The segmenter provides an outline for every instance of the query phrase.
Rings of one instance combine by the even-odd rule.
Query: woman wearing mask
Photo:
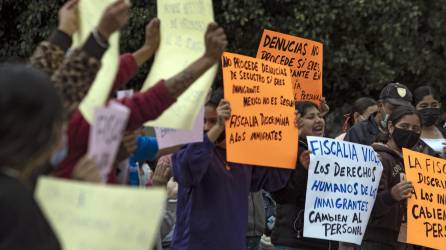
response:
[[[446,129],[437,125],[441,112],[441,99],[437,92],[432,87],[428,86],[421,86],[414,91],[414,103],[417,111],[421,114],[423,121],[423,129],[421,135],[421,143],[422,147],[421,151],[428,154],[439,157],[446,157]]]
[[[405,202],[410,196],[413,189],[412,183],[404,179],[404,164],[402,152],[402,148],[406,148],[411,149],[418,143],[422,129],[422,119],[419,113],[413,108],[401,106],[394,110],[390,116],[387,127],[388,133],[388,140],[386,144],[374,143],[372,146],[379,156],[383,165],[383,170],[374,207],[372,211],[363,241],[361,249],[366,250],[389,250],[400,249],[401,245],[398,241],[401,226],[406,209]]]
[[[309,158],[309,154],[306,137],[309,136],[324,136],[325,122],[318,107],[313,102],[297,102],[296,109],[300,116],[298,123],[299,133],[299,146],[297,166],[291,175],[286,186],[282,189],[273,193],[273,197],[277,203],[276,214],[276,219],[271,238],[276,250],[293,250],[316,249],[329,249],[329,241],[303,237],[303,227],[305,202],[308,174]]]
[[[367,97],[361,97],[356,100],[353,104],[352,109],[351,107],[351,112],[345,115],[345,119],[344,123],[343,128],[344,133],[335,138],[338,140],[344,140],[347,131],[355,124],[361,121],[368,120],[370,116],[374,113],[378,111],[378,108],[377,103],[374,99]]]
[[[2,89],[0,93],[0,112],[2,116],[0,122],[0,249],[14,250],[18,249],[51,250],[62,249],[51,227],[34,198],[31,187],[31,177],[44,163],[48,161],[62,139],[63,115],[62,101],[56,89],[51,85],[50,80],[45,73],[24,65],[2,65],[0,69],[0,85]]]

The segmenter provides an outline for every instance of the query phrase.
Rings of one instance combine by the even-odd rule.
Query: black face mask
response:
[[[438,108],[427,108],[419,110],[419,112],[422,116],[423,121],[423,125],[427,127],[434,125],[436,123],[440,116],[440,109]]]
[[[395,127],[392,137],[398,147],[402,148],[406,148],[410,149],[414,147],[418,142],[421,134],[419,133],[414,132],[410,130],[407,130]]]

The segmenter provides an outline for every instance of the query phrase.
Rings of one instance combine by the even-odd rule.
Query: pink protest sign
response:
[[[155,128],[156,137],[160,149],[172,147],[173,146],[203,141],[204,112],[204,108],[202,108],[199,113],[196,120],[195,119],[195,124],[192,130],[182,130],[166,128]]]
[[[93,122],[90,130],[89,141],[88,156],[94,159],[99,169],[104,182],[114,162],[122,137],[122,134],[127,122],[130,112],[130,110],[125,106],[116,102],[112,102],[106,107],[100,107],[95,110]]]

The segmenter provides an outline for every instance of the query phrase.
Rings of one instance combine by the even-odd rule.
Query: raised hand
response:
[[[145,42],[143,47],[149,49],[154,52],[159,49],[160,41],[160,21],[158,18],[154,18],[146,25],[145,30]]]
[[[98,31],[107,41],[111,35],[115,32],[119,30],[125,25],[127,24],[129,17],[129,13],[130,5],[124,0],[118,0],[109,6],[105,11],[99,22],[98,29],[97,27]]]
[[[225,123],[226,120],[230,118],[231,114],[231,109],[230,104],[227,100],[223,99],[222,99],[219,104],[216,110],[217,112],[217,125],[223,127],[224,127]]]
[[[207,28],[205,35],[205,48],[206,48],[204,56],[205,57],[209,59],[213,62],[218,62],[220,59],[222,54],[226,48],[227,44],[228,44],[226,35],[225,34],[224,30],[215,23],[210,23]]]
[[[77,8],[79,0],[68,0],[59,11],[58,14],[58,29],[71,36],[76,32],[77,32],[79,28],[78,17]]]
[[[74,168],[73,174],[73,178],[80,180],[89,182],[98,183],[102,182],[102,179],[97,166],[94,160],[91,159],[86,156],[84,156],[84,157],[80,159]]]

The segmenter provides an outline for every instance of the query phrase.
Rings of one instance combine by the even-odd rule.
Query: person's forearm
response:
[[[138,67],[139,67],[149,60],[154,55],[155,51],[155,50],[149,47],[145,46],[142,47],[133,53],[133,57],[134,57],[136,62],[137,62]]]
[[[210,68],[216,63],[208,57],[202,56],[190,65],[184,70],[180,73],[170,78],[166,82],[166,86],[171,94],[171,95],[175,97],[179,97],[186,89]]]
[[[220,136],[222,132],[223,133],[225,129],[224,124],[223,126],[217,125],[215,125],[208,131],[207,135],[209,139],[210,142],[215,143]]]

